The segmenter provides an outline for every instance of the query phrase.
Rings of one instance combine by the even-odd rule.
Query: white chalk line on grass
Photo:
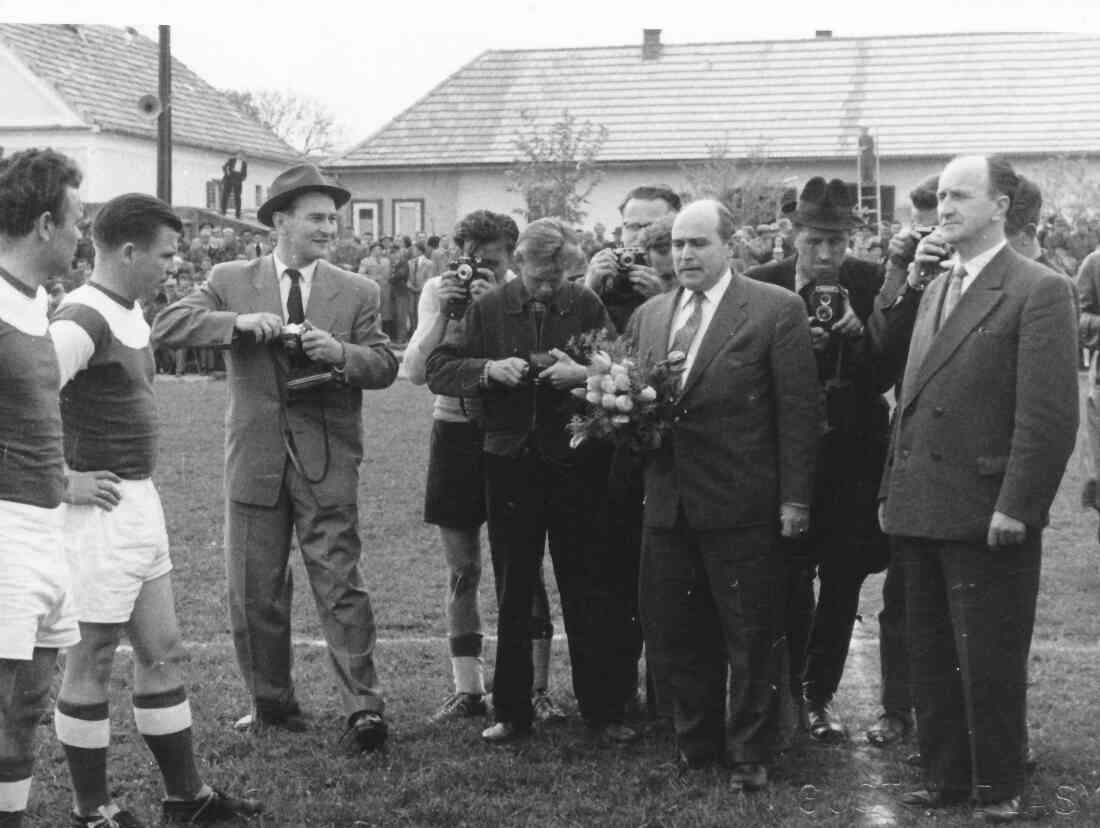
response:
[[[1042,640],[1034,640],[1031,649],[1045,652],[1090,653],[1100,652],[1100,641],[1093,643],[1072,643]],[[450,640],[445,636],[401,636],[399,637],[378,637],[375,643],[384,646],[444,645]],[[198,651],[211,650],[227,650],[232,648],[232,641],[228,636],[222,640],[210,641],[194,641],[184,642],[185,649]],[[309,649],[324,649],[327,645],[323,639],[316,639],[296,637],[292,639],[292,646]],[[875,637],[852,637],[850,649],[855,650],[878,648],[878,641]],[[568,638],[562,634],[553,635],[554,642],[565,642]],[[484,635],[484,641],[496,641],[496,635]],[[129,645],[123,644],[118,649],[123,652],[130,651]]]

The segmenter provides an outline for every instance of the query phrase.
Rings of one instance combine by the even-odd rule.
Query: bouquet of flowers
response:
[[[628,446],[640,452],[657,450],[672,423],[674,402],[679,392],[685,357],[681,352],[673,352],[664,360],[652,362],[639,358],[624,338],[611,340],[602,332],[590,334],[571,344],[570,350],[581,355],[587,363],[588,376],[585,388],[574,389],[571,394],[587,402],[584,414],[574,416],[568,426],[572,436],[570,444],[574,449],[587,439],[605,440],[619,446]]]

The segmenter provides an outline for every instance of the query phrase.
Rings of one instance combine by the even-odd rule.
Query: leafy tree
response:
[[[269,90],[225,90],[224,94],[243,113],[269,129],[304,156],[319,156],[333,154],[340,143],[341,133],[334,116],[320,100],[286,91]]]
[[[784,182],[784,169],[777,168],[761,149],[751,149],[746,157],[733,157],[725,143],[707,146],[707,159],[701,162],[679,165],[688,185],[689,199],[713,198],[722,202],[731,210],[738,224],[756,225],[775,221],[787,187]]]
[[[526,207],[515,210],[529,222],[546,217],[556,217],[573,224],[579,224],[587,214],[581,208],[603,177],[603,172],[596,167],[596,160],[609,133],[605,126],[586,121],[578,124],[577,118],[566,109],[559,120],[543,131],[533,117],[524,116],[524,124],[517,132],[514,143],[519,156],[505,173],[511,182],[507,190],[522,194]]]

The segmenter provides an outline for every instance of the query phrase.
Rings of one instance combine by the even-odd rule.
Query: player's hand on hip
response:
[[[121,501],[120,477],[114,473],[106,470],[82,472],[69,471],[66,475],[66,489],[64,501],[72,505],[97,507],[109,512]]]

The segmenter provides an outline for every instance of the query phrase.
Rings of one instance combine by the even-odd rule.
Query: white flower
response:
[[[617,409],[625,413],[634,409],[634,402],[628,395],[621,395],[616,398]]]
[[[601,404],[603,397],[602,391],[596,390],[591,390],[586,393],[587,402],[596,405]]]
[[[602,400],[602,404],[604,408],[610,411],[615,411],[617,408],[616,396],[611,393],[603,394]]]
[[[638,394],[638,399],[642,402],[646,402],[646,403],[655,401],[657,397],[657,393],[655,389],[650,386],[644,386]]]

